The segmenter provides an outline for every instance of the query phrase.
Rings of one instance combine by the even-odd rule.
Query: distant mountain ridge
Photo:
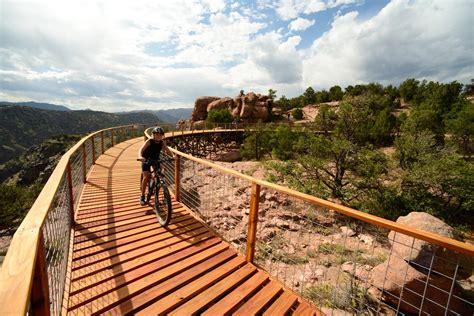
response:
[[[193,111],[193,108],[176,108],[176,109],[154,110],[143,110],[140,112],[145,112],[152,113],[158,117],[164,122],[168,123],[175,124],[181,119],[186,120],[190,118]],[[140,111],[130,111],[128,112],[117,112],[117,114],[135,113]]]
[[[138,112],[122,114],[115,114],[88,110],[82,111],[74,111],[46,110],[24,106],[15,106],[12,105],[0,107],[0,163],[19,156],[29,147],[39,144],[45,140],[54,136],[69,134],[86,134],[104,128],[135,123],[150,126],[162,124],[156,115],[149,113]]]
[[[71,111],[71,109],[61,105],[57,105],[46,103],[40,103],[32,101],[28,102],[10,102],[0,101],[0,107],[9,106],[25,106],[40,109],[46,110],[65,111]]]

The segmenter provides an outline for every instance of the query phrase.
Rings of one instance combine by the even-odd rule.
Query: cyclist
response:
[[[153,137],[154,138],[146,140],[139,150],[138,155],[138,160],[142,161],[142,176],[140,204],[143,206],[146,202],[145,197],[145,193],[146,187],[151,175],[151,165],[145,161],[148,159],[159,160],[160,155],[163,148],[169,156],[174,157],[173,153],[171,151],[167,146],[164,140],[163,141],[164,131],[162,127],[156,127],[152,129]]]

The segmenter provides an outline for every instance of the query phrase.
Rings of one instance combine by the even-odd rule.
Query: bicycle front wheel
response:
[[[155,194],[155,209],[157,216],[158,221],[162,226],[166,226],[170,222],[172,210],[171,199],[169,191],[166,184],[162,183],[156,187]]]

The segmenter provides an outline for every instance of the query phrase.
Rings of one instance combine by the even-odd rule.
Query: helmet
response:
[[[164,128],[159,127],[155,127],[154,129],[153,127],[152,133],[154,134],[156,133],[163,134],[165,133],[163,129]]]

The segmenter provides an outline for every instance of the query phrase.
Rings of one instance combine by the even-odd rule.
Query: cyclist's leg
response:
[[[150,178],[151,174],[150,169],[151,171],[151,168],[149,164],[142,163],[142,174],[141,191],[140,204],[143,205],[145,204],[145,196],[146,188]]]

